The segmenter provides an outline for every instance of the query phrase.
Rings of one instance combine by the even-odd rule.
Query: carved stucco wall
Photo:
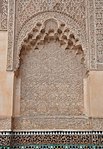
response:
[[[87,47],[86,28],[86,5],[84,0],[82,1],[59,1],[49,1],[51,2],[45,1],[35,1],[30,0],[26,1],[16,1],[16,4],[14,1],[14,5],[10,0],[10,14],[13,10],[15,14],[11,14],[12,18],[16,15],[15,26],[15,43],[12,43],[11,39],[10,41],[8,51],[9,51],[10,48],[11,53],[8,52],[8,64],[7,68],[10,69],[16,69],[18,64],[18,58],[21,42],[25,37],[28,32],[30,32],[30,28],[31,30],[37,22],[43,21],[47,19],[48,18],[57,18],[57,20],[62,20],[63,22],[67,22],[67,23],[69,27],[74,33],[83,43],[83,48],[86,54],[87,52],[88,54]],[[12,39],[14,39],[13,32],[13,23],[11,19],[10,21],[10,31],[9,29],[10,34],[9,38]],[[15,47],[14,53],[14,57],[15,61],[14,62],[14,67],[13,64],[13,51],[11,51],[12,48]],[[15,9],[15,4],[16,6],[16,12]],[[12,23],[12,27],[11,25]],[[12,32],[11,30],[12,28]]]
[[[72,0],[50,1],[45,1],[47,0],[41,1],[32,0],[20,1],[15,1],[9,0],[9,40],[8,51],[8,55],[7,70],[11,70],[17,67],[18,63],[18,53],[21,42],[26,35],[29,31],[30,29],[28,28],[33,28],[33,25],[37,22],[37,18],[41,17],[41,20],[45,19],[45,17],[56,17],[62,20],[67,21],[70,27],[74,33],[78,35],[82,40],[83,49],[85,49],[86,56],[87,58],[87,62],[88,68],[96,70],[98,68],[100,71],[102,68],[102,56],[103,58],[102,51],[102,1],[94,0],[81,0],[83,1]],[[13,54],[14,53],[15,60],[13,63]],[[14,41],[14,37],[15,39],[15,44]],[[14,31],[14,27],[15,25],[15,29]],[[14,48],[15,46],[15,50],[13,50]],[[16,20],[15,18],[16,15]]]
[[[103,26],[103,0],[67,0],[60,0],[62,1],[54,0],[45,1],[31,0],[21,0],[23,1],[17,0],[18,1],[12,0],[0,0],[0,30],[8,30],[8,47],[7,70],[12,71],[16,70],[19,66],[19,55],[21,47],[21,44],[23,40],[34,26],[38,22],[44,22],[48,18],[54,18],[58,20],[61,20],[66,23],[69,28],[75,35],[75,36],[79,38],[85,54],[85,64],[89,70],[103,70],[103,54],[102,41],[103,33],[102,35],[103,30],[102,26]],[[103,119],[97,119],[97,118],[90,120],[82,118],[76,118],[70,117],[64,120],[67,122],[65,123],[58,117],[55,123],[55,118],[53,119],[48,118],[49,122],[47,123],[41,116],[41,121],[37,117],[36,124],[33,124],[32,117],[28,120],[26,117],[21,119],[19,118],[15,120],[16,122],[14,125],[18,124],[21,129],[28,128],[29,124],[31,125],[31,128],[36,128],[36,125],[43,129],[42,120],[48,128],[53,128],[54,123],[56,126],[55,128],[74,128],[78,129],[83,123],[83,129],[89,128],[98,129],[102,130],[103,126]],[[5,118],[5,120],[1,119],[1,125],[0,129],[6,128],[10,126]],[[101,114],[98,114],[98,110],[99,110],[97,106],[91,106],[93,115],[95,108],[96,110],[94,115],[100,116],[102,117],[102,112],[100,112]],[[18,94],[20,94],[20,82],[17,82],[19,86],[16,86],[17,94],[16,98],[18,99]],[[95,103],[93,101],[91,98],[91,105],[98,103],[102,103],[95,99]],[[99,71],[97,77],[97,82],[100,81],[98,76],[103,74]],[[97,100],[102,96],[102,91],[98,95]],[[16,100],[15,103],[20,106],[19,104],[20,100]],[[100,83],[95,83],[95,86],[100,86]],[[102,87],[98,87],[98,91],[102,90]],[[19,107],[13,107],[18,111]],[[7,13],[9,8],[9,16]],[[95,76],[96,75],[95,71],[93,72]],[[11,72],[7,72],[8,74],[13,73]],[[91,87],[93,88],[94,81]],[[13,110],[9,108],[10,112]],[[8,16],[8,23],[7,20],[7,15]],[[11,78],[12,82],[13,80],[12,76]],[[9,88],[11,86],[9,83]],[[95,88],[95,93],[97,90]],[[101,106],[101,111],[103,110]],[[14,126],[16,128],[19,126]],[[2,89],[2,84],[1,87]]]
[[[97,0],[81,0],[79,1],[75,0],[47,1],[39,1],[33,0],[19,1],[21,0],[15,1],[9,0],[9,26],[8,30],[9,34],[7,67],[8,71],[12,70],[16,71],[18,69],[19,65],[19,61],[20,57],[19,56],[21,48],[21,45],[24,39],[31,30],[32,29],[33,29],[37,22],[39,22],[44,23],[47,18],[49,19],[54,18],[59,21],[65,22],[65,23],[74,34],[77,38],[79,38],[84,51],[85,59],[85,64],[88,70],[102,70],[102,44],[99,39],[100,37],[102,40],[102,19],[100,25],[99,24],[100,20],[102,17],[101,13],[102,11],[102,2]],[[90,119],[86,119],[83,117],[73,119],[72,117],[64,120],[68,123],[67,124],[63,123],[63,121],[58,118],[57,122],[53,119],[47,118],[49,119],[48,124],[43,118],[40,122],[40,119],[36,118],[36,122],[34,125],[35,117],[33,121],[32,116],[28,121],[28,117],[23,118],[23,116],[20,120],[20,118],[14,119],[15,123],[14,124],[14,128],[18,128],[25,129],[29,128],[29,125],[31,125],[30,129],[33,128],[44,128],[43,124],[42,126],[42,122],[43,120],[46,126],[47,124],[47,128],[53,128],[53,127],[55,123],[55,128],[74,128],[79,129],[82,123],[84,124],[83,129],[85,128],[90,129],[91,127],[91,123],[96,122]],[[98,24],[100,29],[98,31]],[[99,31],[99,35],[98,37],[98,33]],[[61,124],[59,127],[59,123]],[[96,24],[94,23],[97,22]]]
[[[38,1],[34,0],[20,1],[19,0],[15,2],[15,1],[8,0],[9,2],[9,39],[13,40],[9,40],[8,55],[8,61],[7,68],[8,70],[13,69],[13,48],[16,44],[15,51],[19,51],[17,49],[17,43],[20,44],[19,40],[21,41],[24,37],[22,36],[26,36],[27,32],[29,32],[27,28],[26,29],[27,25],[32,28],[32,27],[36,20],[36,15],[39,19],[39,14],[42,15],[42,20],[43,18],[45,13],[51,12],[55,12],[53,16],[61,15],[61,19],[62,19],[67,16],[68,16],[67,20],[69,20],[70,27],[76,29],[76,33],[78,30],[80,38],[82,35],[83,37],[84,47],[86,50],[87,62],[88,66],[91,70],[95,70],[98,68],[100,71],[102,68],[102,60],[101,60],[103,56],[102,53],[102,23],[103,25],[102,16],[102,1],[94,0],[84,0],[80,1],[72,0],[68,1],[64,0],[58,1]],[[17,60],[15,60],[14,68],[15,68],[17,64]],[[15,45],[14,42],[14,36],[15,38]],[[30,20],[32,20],[32,23],[30,23]],[[78,27],[74,25],[78,24]],[[15,58],[17,53],[15,53]],[[14,27],[15,25],[15,29],[14,31]],[[57,14],[55,13],[58,12]],[[16,15],[16,20],[15,18]]]

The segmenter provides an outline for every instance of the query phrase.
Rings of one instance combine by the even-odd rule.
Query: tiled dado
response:
[[[3,147],[3,148],[8,146],[8,148],[22,148],[20,149],[29,148],[35,148],[37,149],[38,147],[41,148],[53,148],[49,145],[53,145],[56,146],[57,144],[57,148],[64,148],[62,149],[70,148],[70,145],[74,145],[76,147],[77,145],[77,148],[80,147],[79,145],[81,145],[81,149],[83,146],[83,145],[89,148],[90,146],[90,148],[98,146],[103,148],[103,132],[101,131],[24,131],[6,132],[2,131],[1,133],[0,131],[0,146]],[[67,144],[67,148],[66,146]],[[54,148],[56,148],[55,146]],[[73,146],[72,147],[73,149]]]

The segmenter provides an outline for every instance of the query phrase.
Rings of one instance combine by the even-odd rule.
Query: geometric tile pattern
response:
[[[5,149],[13,148],[20,149],[30,148],[39,149],[56,149],[54,148],[67,149],[79,148],[86,149],[88,148],[92,149],[101,148],[103,149],[103,132],[101,131],[97,132],[93,131],[57,131],[27,131],[29,132],[24,131],[20,132],[0,132],[0,149],[7,148]]]

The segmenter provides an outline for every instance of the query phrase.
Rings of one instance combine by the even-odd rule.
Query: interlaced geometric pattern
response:
[[[0,132],[0,149],[103,149],[103,133],[102,131],[98,132],[92,131],[34,131],[36,132],[32,131],[22,132],[17,131],[19,132]]]

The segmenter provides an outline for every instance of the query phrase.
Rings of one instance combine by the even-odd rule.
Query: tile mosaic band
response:
[[[41,149],[45,148],[49,149],[54,148],[52,149],[59,148],[63,149],[78,148],[92,148],[94,149],[100,147],[98,148],[103,148],[103,132],[101,131],[23,131],[7,132],[1,131],[0,134],[0,149],[7,148],[7,149],[12,148],[22,149],[29,148],[33,148],[37,149],[37,148]]]

